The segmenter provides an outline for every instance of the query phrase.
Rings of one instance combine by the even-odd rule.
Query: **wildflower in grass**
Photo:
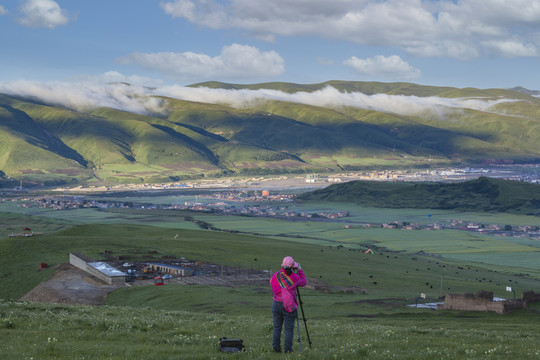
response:
[[[9,319],[7,319],[3,321],[3,324],[2,322],[4,328],[9,329],[13,329],[15,327],[14,322]]]

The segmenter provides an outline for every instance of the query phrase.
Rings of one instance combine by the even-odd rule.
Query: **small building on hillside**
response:
[[[180,267],[166,264],[156,263],[147,263],[145,264],[144,265],[144,271],[158,272],[159,273],[165,274],[165,273],[178,276],[185,276],[185,269]]]
[[[20,232],[18,233],[13,233],[9,234],[9,237],[26,237],[43,235],[43,233],[41,232],[35,232],[30,229],[32,228],[26,227]]]
[[[70,264],[90,274],[111,285],[121,285],[125,283],[125,280],[128,274],[120,270],[119,270],[104,262],[97,261],[83,254],[79,253],[70,253]]]

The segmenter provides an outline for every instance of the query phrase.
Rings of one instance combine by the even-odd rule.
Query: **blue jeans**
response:
[[[288,352],[292,351],[292,345],[294,334],[294,323],[297,318],[297,309],[292,312],[287,312],[284,307],[282,302],[279,302],[274,300],[272,305],[273,321],[273,340],[272,344],[274,349],[281,349],[281,333],[284,324],[284,331],[285,335],[284,342],[284,351]]]

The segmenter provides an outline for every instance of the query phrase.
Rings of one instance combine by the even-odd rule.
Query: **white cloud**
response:
[[[201,79],[214,80],[239,79],[248,80],[279,75],[285,71],[284,60],[276,51],[261,52],[258,48],[245,45],[234,44],[223,47],[220,55],[214,57],[204,54],[189,52],[180,53],[166,52],[148,54],[142,53],[132,53],[117,59],[117,63],[126,64],[133,63],[149,69],[156,70],[171,78],[180,80]]]
[[[173,2],[160,2],[159,6],[165,11],[165,13],[170,15],[174,18],[184,18],[190,21],[212,28],[220,28],[225,20],[225,14],[222,7],[213,1],[203,0],[196,4],[189,0],[176,0]]]
[[[0,16],[5,15],[9,12],[8,11],[4,6],[0,5]]]
[[[418,56],[442,56],[463,59],[469,59],[484,55],[499,54],[506,56],[526,56],[537,55],[536,51],[531,51],[532,46],[537,47],[540,30],[540,1],[532,0],[332,0],[272,0],[175,0],[161,2],[160,6],[170,16],[183,19],[202,26],[217,29],[242,29],[252,36],[262,39],[274,40],[276,36],[318,36],[343,40],[368,45],[395,46]],[[511,40],[517,46],[521,43],[521,51],[513,52],[514,45],[493,47],[492,43],[503,43]]]
[[[382,77],[395,80],[404,79],[409,80],[419,78],[421,75],[421,71],[413,67],[396,55],[386,57],[382,55],[378,55],[371,58],[365,59],[360,59],[354,56],[344,61],[344,64],[354,69],[358,74],[372,77],[373,78]]]
[[[81,111],[89,111],[98,107],[103,106],[141,114],[152,113],[162,112],[162,101],[157,98],[149,96],[147,88],[119,83],[109,84],[100,84],[93,82],[75,82],[71,83],[63,82],[55,82],[45,83],[25,81],[18,81],[9,83],[0,83],[0,93],[10,94],[19,96],[35,98],[47,103],[62,105],[74,109]]]
[[[60,7],[54,0],[27,0],[20,6],[21,17],[17,19],[21,25],[31,27],[37,27],[53,29],[53,28],[67,24],[70,19],[70,17],[67,12]]]
[[[194,12],[195,8],[195,4],[188,0],[175,0],[177,1],[166,3],[168,2],[160,2],[159,6],[168,14],[174,17],[183,17],[191,21],[195,20]]]
[[[502,56],[506,57],[529,56],[538,56],[538,50],[536,44],[529,43],[523,44],[523,43],[510,40],[504,41],[489,41],[483,42],[483,46],[488,49],[491,49],[493,53],[496,53]]]
[[[440,57],[447,56],[463,60],[470,60],[480,56],[480,51],[475,44],[469,42],[441,41],[434,41],[430,43],[420,42],[421,41],[415,42],[411,41],[402,48],[411,54],[422,57]]]
[[[429,111],[442,116],[447,112],[466,108],[475,110],[486,111],[492,106],[504,102],[516,101],[511,99],[485,100],[474,98],[454,98],[426,97],[380,94],[368,95],[358,92],[347,93],[341,92],[330,86],[314,92],[298,92],[290,94],[281,91],[264,89],[258,90],[233,90],[183,87],[179,86],[168,86],[156,89],[156,94],[191,101],[222,104],[226,104],[239,108],[250,107],[257,102],[269,100],[274,100],[298,103],[329,108],[352,107],[375,110],[383,112],[410,115],[420,114]]]
[[[488,112],[491,105],[518,100],[502,99],[495,100],[472,98],[456,98],[424,97],[380,94],[368,95],[358,92],[346,93],[329,86],[317,91],[309,92],[286,93],[281,91],[264,89],[258,90],[234,90],[199,88],[176,86],[165,86],[154,88],[118,83],[99,84],[94,81],[86,82],[73,82],[41,83],[25,81],[0,83],[0,93],[31,97],[49,103],[57,104],[82,111],[87,111],[102,106],[143,114],[152,113],[159,113],[163,111],[163,101],[155,96],[161,96],[206,103],[225,104],[239,108],[250,107],[262,101],[277,100],[330,108],[353,107],[405,115],[412,115],[430,112],[442,118],[450,112],[466,108]],[[122,74],[113,73],[115,78]],[[104,74],[105,79],[111,75]]]

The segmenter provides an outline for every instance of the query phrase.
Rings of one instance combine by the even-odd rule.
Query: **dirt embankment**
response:
[[[63,263],[55,266],[55,273],[51,279],[40,284],[22,297],[22,301],[49,303],[80,304],[89,305],[104,305],[107,294],[119,287],[117,286],[111,286],[103,282],[83,271],[67,263]]]

